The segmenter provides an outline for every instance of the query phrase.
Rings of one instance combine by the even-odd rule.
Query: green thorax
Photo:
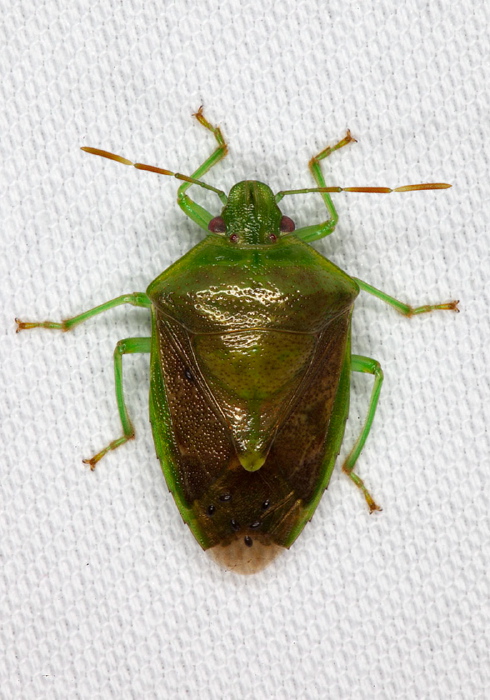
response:
[[[273,245],[234,244],[226,237],[210,235],[160,275],[147,289],[147,294],[157,308],[195,334],[206,333],[238,332],[257,328],[315,334],[328,325],[330,320],[350,307],[359,291],[356,282],[312,248],[298,239],[293,234],[278,238]]]

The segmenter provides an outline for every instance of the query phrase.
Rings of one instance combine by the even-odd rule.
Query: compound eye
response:
[[[280,223],[280,231],[283,233],[289,233],[294,231],[295,229],[295,224],[292,219],[286,216],[282,216]]]
[[[208,225],[208,230],[214,233],[226,233],[226,224],[221,216],[217,216],[210,221]]]

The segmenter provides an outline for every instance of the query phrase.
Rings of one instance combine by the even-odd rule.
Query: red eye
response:
[[[222,233],[226,232],[226,225],[222,217],[218,216],[210,221],[208,225],[208,230],[214,233]]]
[[[233,234],[231,234],[229,238],[230,242],[235,243],[237,243],[239,239],[239,236],[235,233]]]
[[[280,227],[280,231],[284,233],[288,233],[294,231],[295,229],[295,224],[292,219],[286,216],[281,217]]]
[[[268,237],[271,243],[275,243],[277,240],[277,236],[273,233],[271,233]]]

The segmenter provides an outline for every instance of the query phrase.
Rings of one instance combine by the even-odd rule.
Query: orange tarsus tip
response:
[[[93,458],[89,459],[86,459],[82,460],[83,463],[88,465],[89,466],[91,471],[94,471],[96,467],[96,460],[95,462]]]
[[[202,125],[206,128],[214,132],[216,130],[215,129],[208,121],[204,116],[203,111],[203,105],[199,106],[199,110],[195,113],[193,115],[199,122]]]

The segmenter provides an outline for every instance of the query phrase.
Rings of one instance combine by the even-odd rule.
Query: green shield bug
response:
[[[328,483],[342,442],[349,406],[350,373],[361,372],[373,375],[374,382],[368,411],[360,434],[342,469],[362,492],[371,511],[380,510],[354,469],[372,424],[384,376],[377,360],[351,353],[351,318],[354,301],[362,289],[409,316],[437,310],[457,310],[457,301],[414,308],[345,273],[307,244],[333,233],[339,218],[329,193],[342,191],[365,192],[399,192],[450,187],[442,182],[396,188],[326,187],[320,161],[354,140],[349,133],[334,146],[322,150],[308,165],[318,187],[274,193],[259,181],[243,181],[233,186],[228,195],[199,179],[228,153],[221,131],[206,120],[201,109],[193,116],[216,137],[217,148],[190,177],[152,166],[132,162],[111,153],[92,148],[82,149],[139,169],[179,178],[178,203],[186,215],[207,232],[205,238],[152,282],[145,293],[129,293],[62,322],[27,322],[16,319],[18,331],[37,327],[67,331],[91,317],[124,303],[151,309],[152,337],[119,340],[114,353],[116,396],[123,434],[86,462],[93,469],[102,457],[135,436],[123,393],[122,358],[127,353],[150,353],[150,417],[155,445],[167,483],[182,516],[203,549],[211,551],[218,562],[240,573],[252,573],[266,566],[283,548],[289,548],[312,516]],[[320,193],[329,215],[323,223],[297,229],[291,219],[281,214],[278,204],[284,196],[308,192]],[[216,217],[188,198],[187,190],[194,184],[216,193],[224,206]]]

